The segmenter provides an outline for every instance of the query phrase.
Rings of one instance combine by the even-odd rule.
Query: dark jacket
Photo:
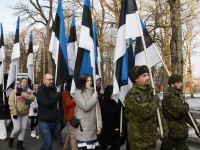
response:
[[[102,117],[103,125],[102,133],[99,135],[99,139],[98,139],[100,144],[103,145],[112,145],[115,139],[120,137],[120,109],[122,105],[122,104],[119,100],[118,104],[115,100],[111,100],[110,98],[111,92],[108,96],[107,93],[106,95],[107,91],[105,88],[104,99],[104,100],[99,101],[100,104]]]
[[[58,115],[57,102],[59,99],[61,95],[60,93],[56,94],[57,93],[56,88],[57,87],[48,87],[45,85],[41,85],[43,86],[39,87],[37,94],[38,109],[38,113],[37,118],[38,116],[38,122],[45,122],[52,123],[56,122]]]
[[[96,90],[98,94],[98,99],[99,101],[103,99],[103,95],[104,94],[100,93],[101,89],[101,86],[96,86]]]
[[[8,96],[7,98],[5,93],[2,92],[2,85],[0,85],[0,120],[3,119],[10,119],[11,118],[10,115],[10,111],[8,103]],[[5,105],[3,99],[3,94],[4,94],[5,101]]]

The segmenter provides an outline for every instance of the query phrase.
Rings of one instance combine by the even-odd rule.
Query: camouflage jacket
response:
[[[163,114],[166,120],[169,130],[168,138],[170,139],[181,140],[186,139],[188,136],[188,128],[187,123],[193,127],[193,125],[188,115],[188,112],[185,105],[184,107],[184,101],[181,95],[183,93],[171,87],[170,86],[167,90],[167,92],[164,97],[162,102],[162,106]],[[194,118],[194,120],[196,123],[198,127],[199,125]]]
[[[128,120],[128,127],[127,125],[128,131],[128,137],[131,149],[132,148],[139,148],[144,149],[149,147],[147,146],[156,146],[157,136],[157,127],[158,123],[157,116],[157,107],[159,107],[159,105],[154,99],[153,93],[153,89],[145,86],[137,85],[139,84],[134,84],[127,94],[124,101],[125,105],[125,114]],[[168,132],[168,128],[164,118],[160,109],[160,114],[164,131]]]

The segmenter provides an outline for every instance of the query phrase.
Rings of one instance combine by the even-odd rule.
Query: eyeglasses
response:
[[[45,80],[52,81],[50,80],[54,81],[54,79],[47,79]]]

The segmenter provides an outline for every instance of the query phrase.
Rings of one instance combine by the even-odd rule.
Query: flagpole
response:
[[[96,92],[97,91],[96,88],[96,71],[94,67],[93,70],[93,75],[94,83],[93,81],[94,85],[94,91]],[[96,111],[97,125],[97,129],[99,124],[98,110],[98,106],[96,102]],[[98,98],[97,97],[97,99],[98,99]]]
[[[142,44],[143,42],[144,51],[147,63],[147,65],[149,69],[149,73],[150,77],[151,85],[154,90],[153,91],[153,95],[157,94],[155,92],[155,90],[153,80],[153,79],[150,66],[147,53],[146,46],[144,38],[142,31],[140,30],[141,34]],[[158,120],[160,131],[161,137],[163,137],[163,130],[161,120],[159,109],[157,106],[157,114]],[[141,29],[141,25],[139,24],[140,22],[138,11],[137,13],[136,11],[138,23],[140,27],[140,28]]]
[[[19,63],[19,58],[17,58],[16,66],[14,67],[16,67],[15,71],[16,69],[15,78],[15,93],[18,93],[17,92],[17,76],[19,71],[18,70],[19,65],[18,67]],[[16,105],[16,94],[15,95],[15,107]]]
[[[4,60],[2,60],[2,89],[4,89],[5,90],[4,85]],[[2,90],[3,94],[2,92],[3,96],[3,101],[5,107],[5,91],[3,91]]]

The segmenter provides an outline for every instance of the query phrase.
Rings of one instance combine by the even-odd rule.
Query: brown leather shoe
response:
[[[5,139],[0,139],[1,143],[2,142],[6,141],[6,137]]]

